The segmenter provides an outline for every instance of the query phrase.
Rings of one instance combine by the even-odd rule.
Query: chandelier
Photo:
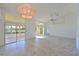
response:
[[[19,6],[18,10],[19,8],[19,13],[22,18],[27,19],[32,19],[35,14],[35,12],[31,6],[30,4],[24,4],[20,6]]]

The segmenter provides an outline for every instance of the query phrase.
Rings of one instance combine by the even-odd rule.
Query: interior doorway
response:
[[[41,37],[39,38],[44,37],[44,31],[45,33],[44,28],[44,23],[39,22],[37,23],[36,24],[36,37]]]

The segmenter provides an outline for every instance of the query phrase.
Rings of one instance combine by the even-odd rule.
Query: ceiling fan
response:
[[[53,13],[46,17],[41,19],[40,21],[46,23],[50,23],[51,22],[53,24],[60,24],[65,22],[66,17],[71,16],[76,13],[73,11],[68,11],[70,12],[62,13],[54,13],[53,15]]]

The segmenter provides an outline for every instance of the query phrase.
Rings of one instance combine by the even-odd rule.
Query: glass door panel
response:
[[[17,25],[16,33],[17,37],[17,41],[21,41],[25,40],[25,26],[21,24],[22,25]]]
[[[5,44],[16,42],[16,26],[14,25],[7,25],[6,23],[5,28]]]

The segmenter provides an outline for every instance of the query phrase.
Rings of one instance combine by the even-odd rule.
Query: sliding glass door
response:
[[[16,26],[11,24],[10,26],[10,24],[6,24],[5,27],[5,44],[7,44],[11,43],[16,42]]]
[[[25,26],[22,24],[18,24],[6,23],[5,26],[5,44],[13,43],[14,42],[25,41]]]

